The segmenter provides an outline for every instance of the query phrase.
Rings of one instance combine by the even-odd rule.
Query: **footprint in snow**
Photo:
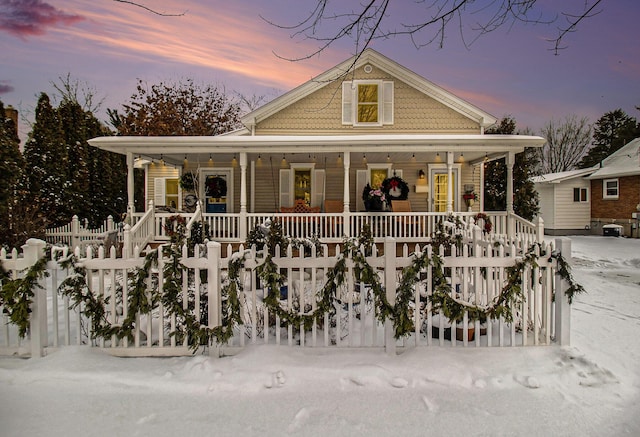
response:
[[[515,376],[514,374],[514,380],[521,385],[525,387],[535,389],[540,387],[540,383],[539,383],[538,379],[532,376]]]
[[[426,396],[423,396],[422,399],[428,411],[433,413],[437,412],[439,408],[437,404],[436,404],[430,399]]]
[[[276,371],[278,372],[274,372],[271,376],[271,380],[265,384],[266,389],[267,388],[279,388],[285,385],[286,379],[284,373],[281,371]]]
[[[288,428],[288,432],[294,432],[298,430],[307,422],[310,417],[310,410],[306,407],[299,410],[290,424]]]
[[[392,387],[397,388],[403,388],[407,387],[408,383],[408,382],[406,379],[398,377],[394,378],[393,378],[391,382]]]

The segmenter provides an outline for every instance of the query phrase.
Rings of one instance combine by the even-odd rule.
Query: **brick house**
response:
[[[591,226],[594,233],[602,234],[601,227],[606,224],[613,223],[624,226],[624,236],[638,236],[637,221],[632,215],[639,212],[640,204],[640,138],[636,138],[602,161],[600,168],[588,177],[591,183]]]

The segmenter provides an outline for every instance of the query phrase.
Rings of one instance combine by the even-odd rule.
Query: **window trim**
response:
[[[585,203],[589,202],[589,197],[588,188],[586,187],[574,187],[573,190],[573,199],[574,203]],[[576,194],[578,194],[577,199],[576,201]],[[584,192],[584,196],[583,195]]]
[[[394,96],[395,90],[394,82],[380,79],[372,79],[368,80],[362,79],[342,82],[343,89],[342,92],[342,124],[357,127],[380,127],[394,124]],[[359,95],[358,90],[359,85],[375,85],[378,87],[377,106],[377,122],[358,122]]]
[[[603,199],[606,199],[615,200],[619,198],[620,187],[618,178],[614,178],[612,179],[604,179],[603,182]],[[614,194],[608,194],[607,185],[608,182],[615,182],[615,189],[616,193]]]

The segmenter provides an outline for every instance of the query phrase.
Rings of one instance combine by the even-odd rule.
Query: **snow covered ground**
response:
[[[419,348],[391,358],[382,352],[348,351],[321,352],[265,346],[249,347],[237,356],[219,359],[202,356],[160,359],[124,359],[107,356],[96,349],[70,346],[39,360],[0,358],[0,436],[80,436],[307,435],[375,435],[414,436],[431,435],[500,436],[523,435],[552,436],[640,436],[640,240],[599,237],[573,237],[574,277],[589,293],[578,297],[572,308],[572,346],[479,349]]]

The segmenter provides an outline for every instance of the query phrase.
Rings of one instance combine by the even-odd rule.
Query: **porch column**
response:
[[[453,175],[454,153],[452,152],[447,152],[447,200],[446,209],[447,213],[453,213]]]
[[[507,180],[506,194],[507,230],[507,235],[511,237],[514,231],[513,215],[514,211],[513,204],[514,191],[513,174],[513,169],[515,161],[515,153],[509,151],[506,158],[507,174],[506,176]]]
[[[343,227],[343,231],[346,236],[351,236],[350,229],[351,229],[350,222],[350,186],[349,182],[350,162],[350,152],[344,152],[343,163],[344,174],[343,191],[343,223],[347,225]]]
[[[239,231],[239,236],[241,241],[246,240],[247,234],[247,152],[242,152],[239,154],[240,158],[240,169],[241,173],[240,184],[240,208]]]
[[[135,210],[134,201],[135,192],[134,191],[134,157],[133,152],[126,152],[127,174],[127,214],[130,219]]]
[[[480,171],[479,170],[480,178],[480,188],[479,192],[480,194],[479,201],[480,203],[479,208],[482,213],[484,211],[485,185],[485,162],[484,162],[479,165]]]

